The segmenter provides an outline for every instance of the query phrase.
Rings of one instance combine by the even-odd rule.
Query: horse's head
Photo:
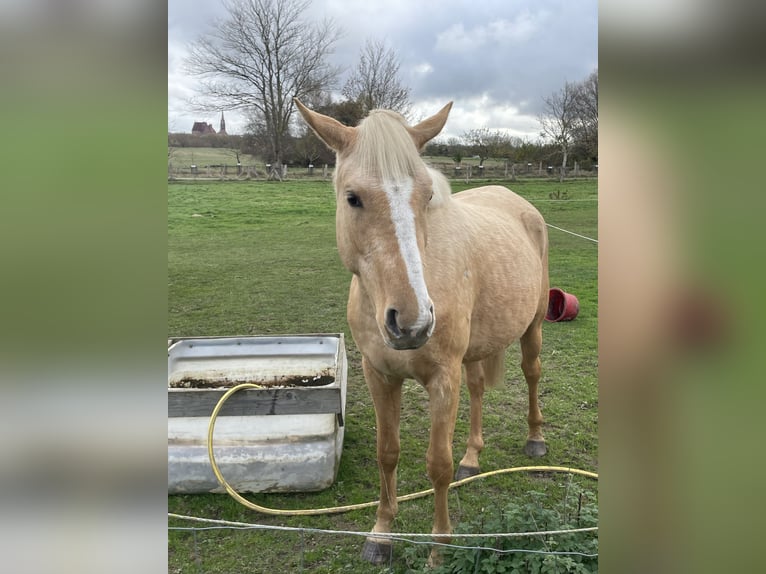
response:
[[[443,129],[451,107],[451,102],[436,114],[414,126],[408,126],[401,115],[390,111],[375,110],[357,127],[346,126],[331,118],[308,109],[296,100],[296,104],[302,115],[314,131],[336,154],[335,186],[337,203],[336,232],[339,254],[346,267],[356,275],[372,302],[378,327],[386,344],[395,349],[415,349],[425,344],[433,332],[435,324],[433,304],[429,296],[424,273],[424,252],[427,240],[425,223],[434,187],[431,175],[419,155],[419,150]]]

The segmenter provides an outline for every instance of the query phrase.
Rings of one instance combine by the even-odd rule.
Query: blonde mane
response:
[[[432,181],[434,194],[431,203],[434,207],[442,204],[451,197],[451,188],[445,176],[438,171],[425,165],[408,131],[404,117],[397,113],[389,110],[374,110],[359,124],[356,151],[358,161],[364,173],[371,177],[394,181],[401,181],[425,167]]]
[[[446,177],[439,171],[427,166],[427,170],[432,179],[433,191],[433,196],[430,203],[431,207],[436,207],[442,205],[451,199],[451,187]]]
[[[390,110],[374,110],[358,125],[358,136],[356,150],[359,164],[364,173],[372,177],[395,181],[400,181],[412,175],[422,168],[424,164],[407,129],[403,116]]]

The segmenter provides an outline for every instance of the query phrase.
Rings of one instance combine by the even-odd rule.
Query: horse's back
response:
[[[536,208],[528,201],[516,193],[506,187],[498,185],[489,185],[480,187],[472,188],[453,194],[452,199],[464,204],[472,205],[481,208],[486,208],[494,210],[501,209],[506,209],[512,212],[519,212],[532,211],[538,213]]]
[[[547,235],[544,219],[537,209],[528,201],[508,188],[497,185],[492,185],[468,189],[455,194],[451,197],[462,206],[468,214],[474,214],[474,218],[479,224],[489,228],[506,228],[529,239],[538,254],[542,259],[547,257]]]

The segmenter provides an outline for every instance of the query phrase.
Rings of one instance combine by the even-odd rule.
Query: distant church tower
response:
[[[227,135],[225,124],[224,114],[222,110],[220,124],[219,135]]]

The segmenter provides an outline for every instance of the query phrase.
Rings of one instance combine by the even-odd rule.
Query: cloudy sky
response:
[[[537,118],[542,106],[542,98],[560,89],[566,81],[580,81],[597,67],[597,0],[313,0],[307,14],[311,18],[330,17],[344,32],[331,57],[332,63],[344,69],[336,88],[338,92],[358,60],[360,50],[368,37],[384,41],[396,50],[401,60],[400,76],[403,83],[411,88],[412,116],[417,119],[429,116],[450,100],[455,101],[449,120],[442,133],[444,137],[458,136],[473,128],[501,129],[513,135],[537,139],[539,131]],[[196,79],[184,73],[182,64],[189,44],[208,30],[215,19],[226,15],[219,0],[168,0],[168,125],[170,131],[190,132],[194,121],[206,121],[218,128],[220,113],[212,110],[209,114],[191,112],[186,102],[194,94]],[[246,122],[233,111],[225,114],[229,133],[242,133]]]

